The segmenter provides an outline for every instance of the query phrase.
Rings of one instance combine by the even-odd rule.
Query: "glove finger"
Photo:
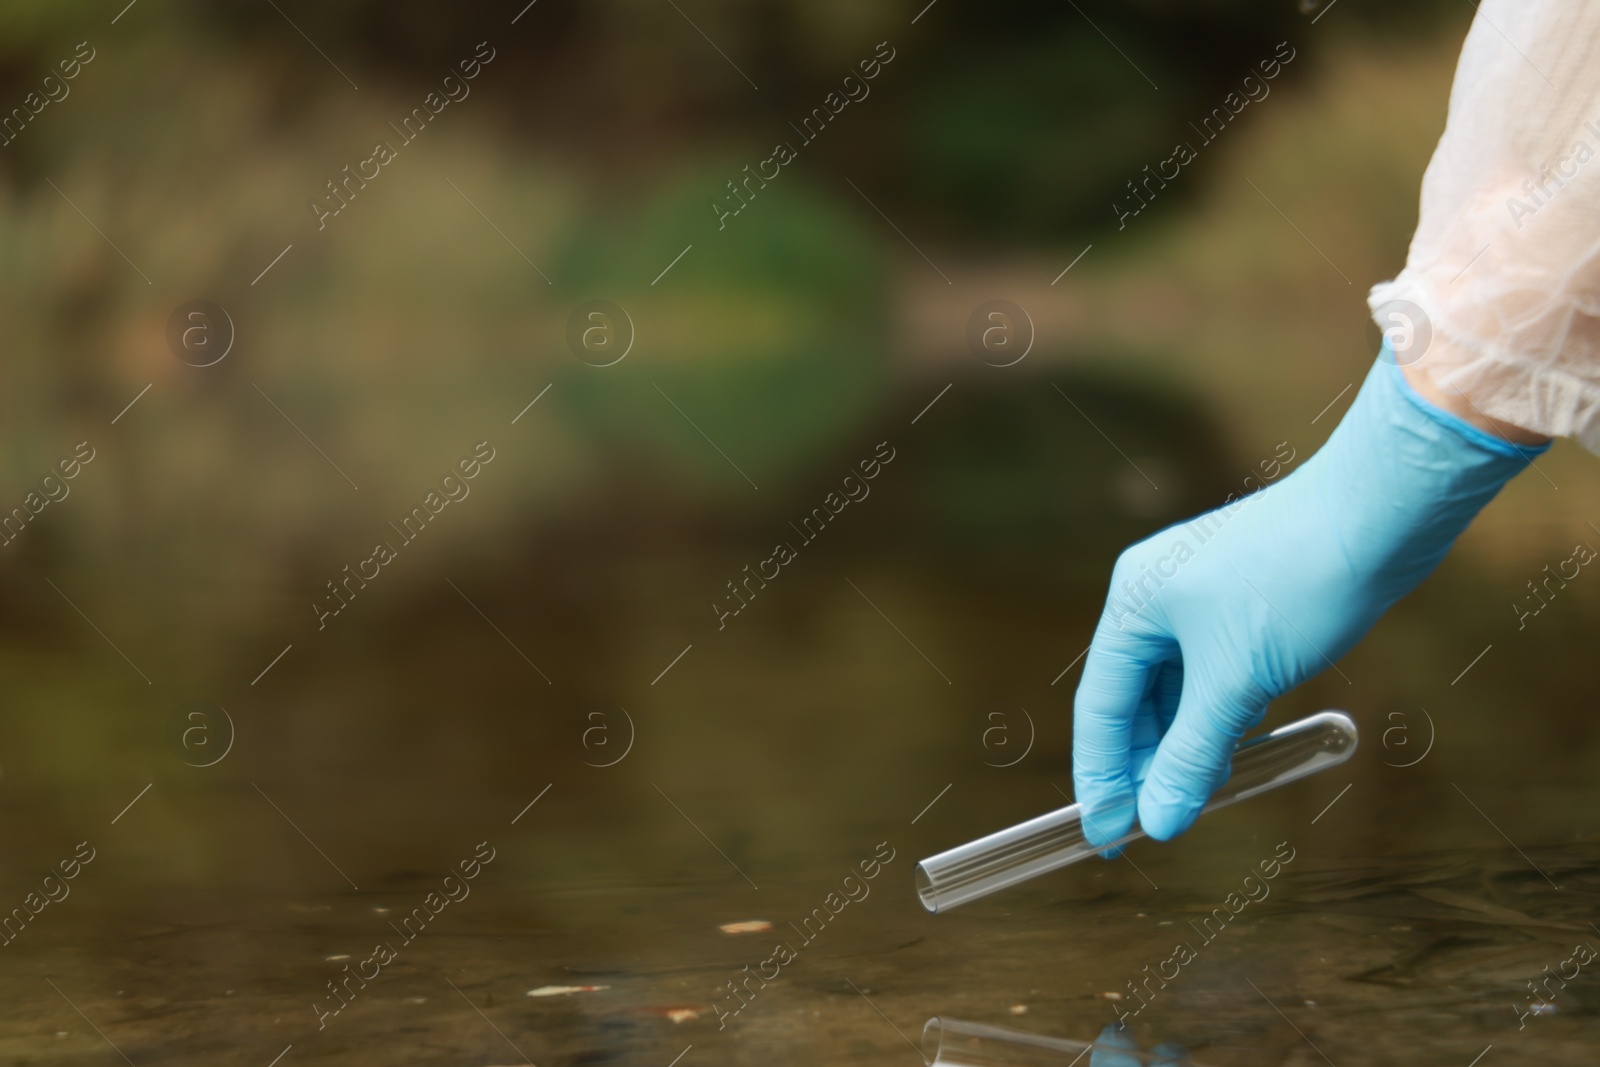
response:
[[[1130,753],[1129,776],[1135,795],[1141,789],[1157,752],[1161,738],[1169,728],[1175,712],[1182,675],[1181,663],[1175,660],[1164,663],[1153,672],[1150,689],[1135,719]],[[1108,860],[1122,855],[1121,847],[1100,853]]]
[[[1106,843],[1128,832],[1135,818],[1135,791],[1129,771],[1133,724],[1149,691],[1153,671],[1171,655],[1176,646],[1169,639],[1147,634],[1136,634],[1101,623],[1086,658],[1083,675],[1074,700],[1073,770],[1076,799],[1084,806],[1086,835],[1092,843]]]
[[[1152,699],[1159,735],[1164,736],[1170,729],[1180,704],[1184,677],[1182,658],[1167,662],[1160,675]]]
[[[1258,720],[1264,705],[1250,706],[1242,699],[1204,694],[1197,685],[1185,690],[1172,726],[1162,740],[1139,794],[1138,811],[1142,828],[1152,839],[1167,840],[1189,828],[1215,789],[1227,780],[1233,750],[1245,727],[1241,726],[1237,733],[1218,727],[1217,722],[1248,724]]]
[[[1153,674],[1151,685],[1133,725],[1131,745],[1130,776],[1135,793],[1141,788],[1160,741],[1170,728],[1181,696],[1183,669],[1181,659],[1165,661]]]
[[[1132,727],[1131,747],[1136,750],[1144,748],[1154,749],[1170,725],[1180,698],[1183,674],[1181,660],[1174,659],[1165,661],[1150,674],[1146,692],[1142,699]]]

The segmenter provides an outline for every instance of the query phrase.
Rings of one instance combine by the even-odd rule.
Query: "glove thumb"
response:
[[[1168,840],[1185,830],[1194,822],[1213,792],[1228,779],[1234,748],[1248,726],[1259,720],[1264,709],[1242,699],[1219,698],[1186,686],[1172,725],[1160,743],[1138,796],[1138,814],[1143,831],[1154,840]],[[1219,727],[1218,723],[1239,724],[1237,732]]]

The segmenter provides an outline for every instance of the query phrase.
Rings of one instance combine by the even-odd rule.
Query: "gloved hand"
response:
[[[1322,449],[1279,482],[1186,523],[1173,526],[1125,550],[1113,570],[1110,592],[1076,692],[1073,752],[1074,780],[1090,841],[1104,844],[1130,830],[1135,810],[1147,835],[1164,841],[1186,829],[1229,772],[1232,749],[1275,697],[1335,664],[1389,607],[1435,568],[1460,532],[1507,481],[1547,447],[1516,446],[1431,405],[1410,387],[1387,346],[1346,415]]]

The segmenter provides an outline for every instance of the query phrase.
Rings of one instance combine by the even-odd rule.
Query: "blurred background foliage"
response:
[[[85,39],[97,57],[0,155],[0,509],[13,506],[81,439],[99,456],[6,553],[0,573],[0,626],[32,688],[18,705],[43,709],[72,688],[81,761],[59,773],[92,779],[183,697],[235,690],[314,623],[308,604],[483,438],[498,457],[373,595],[373,616],[317,647],[402,662],[424,642],[453,646],[462,605],[439,579],[454,574],[493,616],[555,631],[552,656],[602,658],[576,685],[603,700],[608,676],[650,677],[685,638],[636,639],[710,621],[705,603],[885,438],[906,454],[826,551],[987,575],[1062,606],[1041,640],[1063,664],[1082,645],[1119,546],[1220,501],[1285,440],[1305,458],[1332,428],[1376,348],[1363,296],[1401,266],[1470,4],[1426,1],[1298,7],[1290,0],[1037,3],[555,0],[497,2],[51,3],[0,4],[0,111],[16,106]],[[1600,479],[1590,459],[1563,445],[1542,463],[1567,493],[1523,477],[1464,542],[1486,588],[1571,538]],[[1283,41],[1298,51],[1271,89],[1124,230],[1110,204]],[[306,206],[484,40],[495,61],[321,231]],[[897,53],[854,103],[722,229],[711,205],[883,40]],[[57,650],[98,640],[42,578],[48,576],[159,681],[109,728],[112,683],[75,674]],[[1021,303],[1039,327],[1028,359],[1004,370],[979,363],[963,341],[971,310],[995,296]],[[239,337],[223,363],[200,370],[175,360],[163,336],[174,307],[199,296],[227,307]],[[577,360],[564,339],[573,308],[595,298],[622,305],[638,332],[627,360],[603,370]],[[344,675],[307,698],[307,709],[377,701]],[[321,720],[280,726],[286,750],[310,746]],[[40,754],[63,741],[22,725],[16,742]],[[402,700],[408,674],[363,679]]]
[[[132,473],[74,503],[99,521],[40,524],[18,548],[45,553],[53,540],[135,537],[155,554],[246,529],[267,540],[243,571],[281,557],[314,558],[330,527],[400,506],[514,403],[554,381],[547,416],[518,426],[544,454],[510,460],[517,486],[472,522],[553,507],[604,465],[649,463],[660,477],[715,495],[745,488],[657,393],[665,393],[776,496],[816,457],[871,429],[898,394],[948,373],[993,383],[993,369],[959,363],[958,329],[937,352],[905,350],[904,279],[931,281],[877,209],[956,279],[951,306],[996,274],[992,261],[1064,260],[1093,240],[1104,249],[1046,298],[1067,306],[1103,284],[1141,286],[1179,262],[1222,172],[1287,111],[1319,121],[1351,93],[1337,72],[1349,54],[1426,55],[1434,83],[1466,16],[1452,5],[1345,2],[1335,21],[1282,2],[933,6],[909,26],[914,4],[694,3],[540,1],[510,26],[511,4],[138,5],[121,12],[16,2],[0,13],[0,101],[20,101],[80,39],[97,48],[95,62],[0,155],[0,232],[5,232],[3,322],[14,353],[5,370],[6,480],[20,489],[152,379],[148,419],[129,417],[103,463]],[[1305,136],[1307,171],[1368,184],[1352,236],[1373,235],[1379,277],[1402,248],[1424,144],[1363,154],[1377,174],[1340,164],[1420,109],[1424,130],[1443,108],[1433,83],[1337,141]],[[1109,201],[1284,39],[1300,52],[1273,88],[1296,102],[1252,110],[1128,233],[1118,233]],[[1149,312],[1042,333],[1036,356],[1009,376],[1025,383],[1051,360],[1116,376],[1137,396],[1162,362],[1162,392],[1180,397],[1208,375],[1204,361],[1147,332]],[[473,88],[320,232],[305,205],[483,39],[498,51]],[[897,50],[865,101],[852,105],[722,233],[710,205],[745,164],[759,160],[882,39]],[[1272,256],[1294,261],[1299,286],[1325,284],[1315,259],[1261,217],[1205,250],[1199,277],[1282,287]],[[180,300],[203,294],[231,309],[240,339],[229,361],[199,373],[164,352],[163,319]],[[564,351],[564,316],[592,296],[621,301],[640,332],[632,360],[602,375]],[[255,462],[264,493],[211,499],[199,522],[174,522],[206,485]],[[1007,466],[996,447],[991,474],[1022,496],[1104,503]],[[363,487],[359,498],[330,470],[292,460],[306,445],[261,398],[268,395]],[[259,285],[250,279],[289,242],[296,247]],[[660,286],[649,281],[688,244],[696,246]],[[1022,390],[985,388],[999,414]],[[1157,522],[1196,504],[1176,499]],[[1160,433],[1160,404],[1142,418]]]

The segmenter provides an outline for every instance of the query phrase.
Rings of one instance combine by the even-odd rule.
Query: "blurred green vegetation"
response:
[[[692,247],[671,270],[670,288],[651,288],[622,300],[637,333],[631,365],[599,369],[574,360],[557,378],[563,404],[578,427],[646,465],[696,472],[696,479],[740,493],[746,488],[689,420],[758,481],[786,476],[863,423],[887,393],[887,278],[880,248],[867,239],[847,205],[818,193],[802,175],[782,174],[724,232],[707,228],[706,194],[742,166],[730,160],[668,183],[638,210],[595,218],[571,234],[552,268],[567,306],[644,287],[621,281],[647,278],[669,266],[672,248]],[[663,401],[663,394],[684,409],[682,415]],[[643,364],[652,366],[648,376],[632,373]]]

